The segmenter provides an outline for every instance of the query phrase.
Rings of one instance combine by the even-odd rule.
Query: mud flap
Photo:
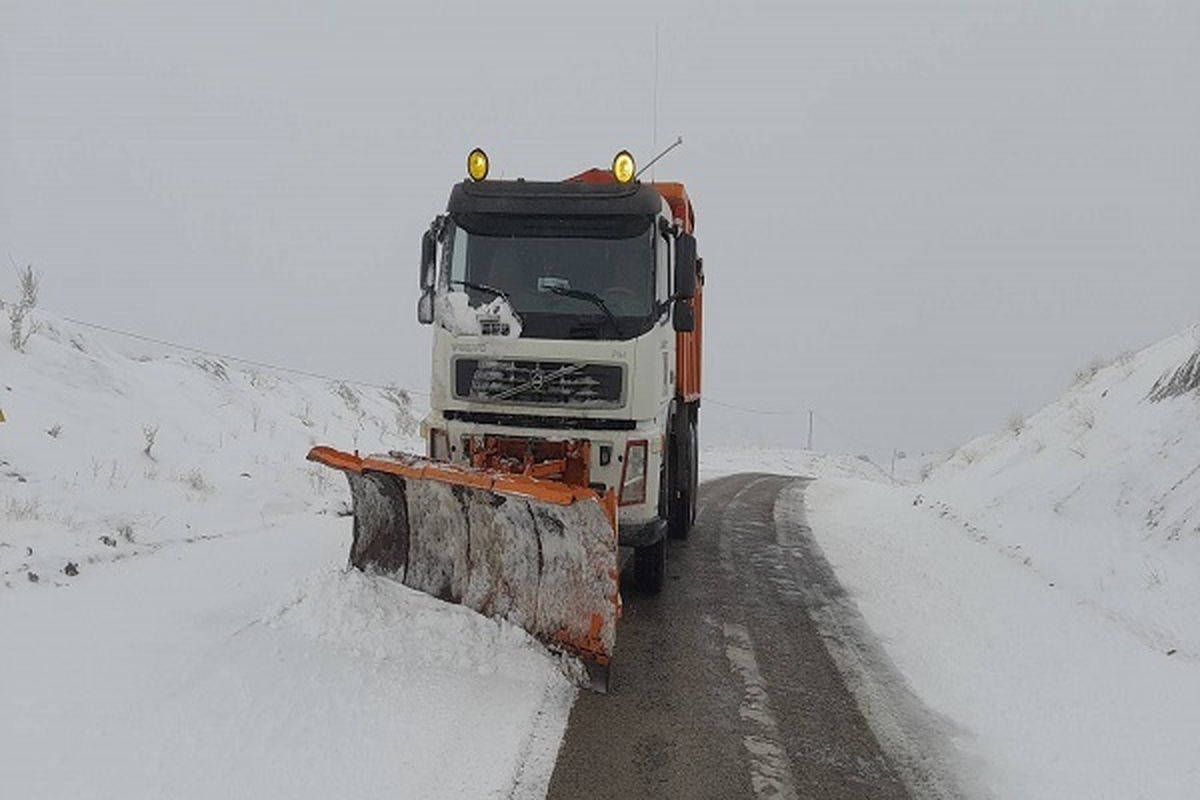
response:
[[[349,562],[358,569],[386,574],[415,589],[519,625],[544,642],[584,659],[595,688],[598,674],[605,674],[615,641],[615,627],[619,609],[615,496],[551,481],[471,469],[400,454],[364,458],[320,446],[309,453],[309,459],[345,471],[353,497],[354,533]]]

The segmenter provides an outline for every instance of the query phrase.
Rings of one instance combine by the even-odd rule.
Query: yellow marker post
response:
[[[1,423],[5,422],[5,418],[2,409],[0,409],[0,423]]]

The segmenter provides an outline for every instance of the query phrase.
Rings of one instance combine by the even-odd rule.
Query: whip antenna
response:
[[[683,144],[683,139],[680,135],[677,140],[659,153],[638,171],[635,175],[635,179],[644,173],[648,169],[672,150]]]

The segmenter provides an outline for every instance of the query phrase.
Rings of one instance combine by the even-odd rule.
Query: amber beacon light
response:
[[[626,184],[632,182],[636,174],[636,168],[634,160],[631,154],[626,150],[621,150],[614,158],[612,166],[612,173],[618,183]]]
[[[469,177],[474,181],[483,181],[487,176],[489,168],[488,158],[485,152],[480,148],[475,148],[469,154],[467,160],[467,169]]]

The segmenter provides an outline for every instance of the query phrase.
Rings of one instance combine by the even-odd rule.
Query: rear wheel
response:
[[[635,549],[634,553],[635,561],[635,581],[638,589],[643,592],[651,594],[658,594],[663,587],[666,569],[666,539],[660,539],[653,544]]]

